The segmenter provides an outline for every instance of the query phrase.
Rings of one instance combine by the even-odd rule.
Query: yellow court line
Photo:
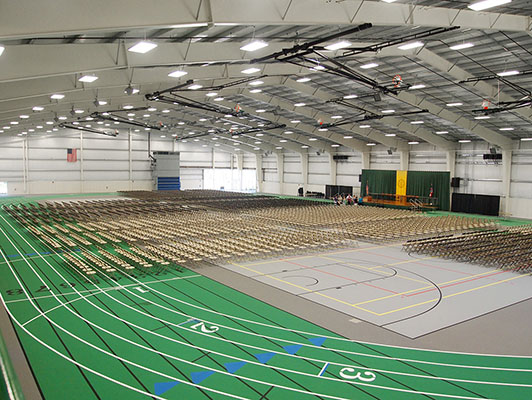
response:
[[[447,295],[441,298],[444,299],[459,295],[477,290],[484,288],[502,283],[527,276],[531,275],[532,273],[521,275],[503,280],[495,282],[478,287]],[[378,316],[382,316],[407,309],[433,302],[437,301],[439,299],[432,299],[427,301],[411,305],[397,309],[382,313],[377,314]]]
[[[382,300],[393,297],[410,293],[415,292],[426,289],[432,288],[435,286],[429,285],[424,287],[410,290],[391,295],[385,296],[378,298],[357,303],[352,304],[356,306]],[[494,273],[491,270],[486,272],[473,275],[457,279],[441,283],[438,283],[438,285],[443,285],[460,281],[491,273]],[[496,271],[498,270],[497,268]]]
[[[380,246],[376,246],[364,248],[360,248],[340,251],[337,252],[325,253],[333,255],[336,254],[341,254],[366,250],[370,250],[382,248],[387,247],[395,247],[398,245],[384,245]],[[281,261],[282,263],[285,259],[274,259],[272,260],[264,261],[246,264],[247,266],[251,266],[267,264]],[[287,260],[298,260],[302,259],[320,257],[320,253],[316,254],[312,254],[312,255],[289,258],[286,259]]]
[[[368,270],[372,270],[378,268],[393,266],[398,265],[405,262],[400,262],[391,264],[383,265],[375,267],[371,267],[371,268],[360,265],[353,263],[346,262],[342,260],[335,259],[331,257],[322,256],[318,256],[321,258],[327,259],[349,265],[361,268]],[[410,280],[416,282],[425,284],[427,282],[425,281],[419,280],[417,279],[404,276],[397,274],[396,276],[403,279]],[[393,273],[388,273],[384,271],[378,271],[389,276],[393,275]]]
[[[231,264],[236,266],[247,270],[270,278],[289,285],[296,287],[305,291],[312,292],[318,295],[326,298],[358,309],[376,315],[380,315],[374,312],[343,301],[326,295],[318,292],[314,292],[311,290],[292,283],[276,277],[267,274],[263,274],[259,271],[254,270],[245,266],[241,265],[232,262],[228,262]]]

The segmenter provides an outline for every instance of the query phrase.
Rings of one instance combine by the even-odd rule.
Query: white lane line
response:
[[[165,398],[149,393],[126,384],[120,381],[114,379],[90,368],[71,358],[65,355],[56,349],[44,342],[34,335],[25,327],[19,322],[11,312],[6,303],[1,293],[0,294],[0,299],[4,307],[12,320],[24,331],[32,338],[38,343],[64,359],[83,369],[111,382],[132,390],[139,393],[146,395],[150,397],[162,400],[166,400]]]
[[[518,372],[532,372],[532,369],[503,368],[499,367],[474,366],[468,365],[444,363],[409,359],[405,359],[394,357],[390,357],[378,355],[326,348],[318,348],[327,351],[334,351],[347,354],[389,360],[406,361],[408,362],[459,368],[487,370],[507,371]],[[317,349],[314,345],[268,336],[235,328],[212,321],[207,321],[202,318],[184,313],[167,307],[140,296],[133,292],[125,290],[130,294],[152,304],[169,312],[190,318],[194,318],[231,330],[248,335],[280,341],[287,343],[301,345],[307,347]],[[159,294],[165,297],[190,306],[196,308],[209,311],[209,310],[178,299],[152,288],[152,292]],[[210,313],[226,316],[225,314],[210,310]],[[132,277],[129,278],[143,285],[143,283]],[[149,317],[151,316],[133,308],[136,311]],[[238,344],[249,347],[255,347],[253,346],[240,343]],[[173,326],[173,323],[166,321],[165,322]],[[119,271],[126,276],[128,275],[121,271]],[[216,340],[223,340],[220,337]],[[96,258],[96,254],[91,252]],[[323,338],[328,336],[321,335]],[[132,308],[127,305],[123,304],[127,307]],[[241,319],[236,316],[235,319]],[[295,330],[292,332],[300,332]],[[318,361],[325,362],[323,360]]]
[[[29,300],[33,307],[48,321],[59,329],[80,342],[104,354],[128,364],[147,371],[184,384],[229,397],[243,400],[247,399],[225,392],[188,382],[167,374],[154,370],[131,361],[100,348],[92,343],[88,342],[67,330],[43,313],[37,308],[32,300]],[[335,400],[349,400],[345,398],[317,393],[270,383],[247,377],[241,376],[220,370],[216,370],[212,368],[176,357],[171,357],[184,363],[202,368],[213,370],[221,374],[241,379],[268,386],[272,386],[294,392],[328,398]],[[69,310],[73,315],[96,327],[104,332],[149,351],[159,353],[145,346],[140,345],[113,333],[87,320],[80,315],[74,312],[65,305],[65,309]],[[10,263],[8,263],[10,270],[27,297],[29,297],[26,290],[13,270]],[[39,274],[34,269],[28,262],[28,265],[38,279],[44,284],[44,282]],[[51,264],[44,260],[54,271],[56,274],[66,281],[63,276],[56,271]],[[479,398],[457,397],[452,397],[470,400],[480,400]],[[16,248],[2,228],[0,228],[5,237],[9,240],[12,245]],[[406,391],[402,389],[382,387],[386,389],[397,391]],[[0,249],[1,256],[5,258],[3,251]],[[56,299],[60,304],[61,302],[57,297]],[[26,332],[26,328],[21,326],[22,330],[23,328]],[[142,392],[148,395],[152,394]],[[374,385],[371,387],[379,387]],[[417,393],[413,391],[408,392]],[[88,303],[92,304],[87,300]]]
[[[372,385],[367,383],[355,382],[348,382],[357,385],[365,386],[387,390],[424,395],[424,394],[450,398],[456,398],[478,400],[477,398],[473,398],[461,396],[447,395],[439,394],[428,392],[421,392],[405,389],[393,388],[377,385]],[[78,314],[73,312],[69,307],[64,307],[68,310],[75,316],[112,335],[125,341],[129,341],[128,340],[105,329],[87,320]],[[274,386],[283,389],[330,398],[340,399],[329,395],[321,395],[311,392],[304,391],[279,385],[272,385]],[[231,375],[246,380],[271,386],[271,384],[260,381],[254,379],[236,375],[223,371],[216,371],[226,375]],[[184,360],[171,356],[171,358],[181,361],[187,364],[203,367],[205,368],[205,366]],[[75,336],[48,318],[48,316],[43,316],[48,320],[71,336]],[[54,267],[45,260],[44,260],[56,274],[62,278],[66,282],[66,280]],[[28,265],[43,284],[44,282],[40,276],[29,263]],[[158,352],[151,349],[132,342],[136,346],[144,348],[149,351]],[[104,353],[111,354],[89,343],[87,344]],[[14,247],[16,247],[7,236],[2,229],[2,231],[6,237]],[[25,239],[25,238],[21,236],[24,241],[31,247],[32,247]],[[98,308],[88,300],[86,302]],[[85,341],[77,337],[76,338],[84,343]],[[121,357],[110,355],[121,360]],[[322,377],[331,380],[335,380],[337,379]],[[125,362],[132,363],[127,360],[123,360]],[[11,272],[14,273],[10,265]],[[138,367],[145,369],[144,367],[140,366]],[[20,284],[16,275],[15,277]],[[59,299],[55,299],[59,302]]]
[[[244,361],[248,363],[292,373],[301,375],[305,375],[313,377],[314,375],[301,372],[280,367],[274,367],[235,357],[209,349],[196,346],[153,332],[131,322],[125,320],[110,313],[89,301],[86,301],[99,310],[113,318],[119,320],[124,323],[151,334],[181,345],[223,356],[239,361]],[[501,382],[467,380],[465,379],[430,376],[377,369],[370,369],[373,371],[417,378],[438,380],[445,381],[454,381],[467,383],[524,387],[532,387],[532,385],[525,384]],[[328,362],[324,360],[281,353],[274,350],[251,345],[219,337],[206,334],[199,331],[192,332],[217,340],[265,352],[272,352],[278,355],[322,363],[326,363],[346,367],[352,367],[354,364],[344,364],[332,362]],[[152,315],[139,310],[113,297],[106,293],[103,293],[108,297],[117,303],[147,317],[172,326],[182,329],[183,323],[176,324],[167,320],[155,317]],[[127,292],[143,301],[156,305],[158,304],[127,290]],[[172,359],[174,357],[165,353],[159,353]],[[324,378],[337,381],[339,379],[332,378]],[[188,317],[190,315],[178,313],[181,315]],[[368,369],[362,366],[356,367],[362,369]],[[188,323],[191,319],[184,321]],[[154,351],[148,348],[147,351]],[[295,342],[289,342],[293,343],[300,344]]]
[[[156,283],[167,282],[177,280],[193,278],[197,277],[201,277],[203,275],[195,274],[197,275],[192,275],[181,277],[177,277],[148,281],[144,284],[151,284]],[[118,286],[103,287],[102,290],[107,291],[118,290],[127,287],[138,286],[139,285],[136,283]],[[84,290],[76,292],[72,292],[60,293],[60,294],[65,296],[72,295],[79,293],[91,293],[100,290],[98,289],[87,289],[89,290]],[[31,297],[31,299],[35,300],[54,297],[53,295],[46,295],[42,296]],[[21,299],[11,300],[6,301],[7,304],[19,302],[28,301],[28,298]],[[64,261],[63,257],[60,259]],[[97,285],[94,286],[98,287]]]
[[[379,372],[384,372],[408,376],[413,376],[421,378],[425,378],[443,380],[450,380],[473,383],[486,384],[495,384],[511,386],[530,386],[523,384],[518,384],[491,382],[483,382],[475,381],[463,380],[452,378],[431,377],[420,375],[401,373],[393,371],[383,371],[385,370]],[[154,334],[153,332],[148,331],[143,328],[117,317],[103,310],[91,302],[87,300],[86,301],[90,304],[97,308],[101,311],[108,314],[113,318],[120,320],[125,323],[143,330],[149,333]],[[106,332],[123,340],[127,341],[127,340],[94,324],[75,313],[67,307],[65,308],[77,317],[84,320],[88,323],[95,326],[100,329]],[[139,311],[115,299],[100,289],[105,295],[111,298],[117,302],[149,317],[152,318],[154,317]],[[246,361],[250,363],[260,365],[255,362],[250,362],[246,360],[240,359],[213,351],[210,352],[225,356],[242,361]],[[275,368],[278,369],[297,374],[315,376],[310,374],[305,374],[298,371],[289,370],[282,368]],[[131,343],[137,346],[142,347],[149,351],[154,352],[153,349],[143,347],[133,342]],[[55,272],[65,281],[67,280],[60,274],[50,265]],[[143,300],[147,299],[145,299],[127,290],[130,293]],[[169,340],[173,339],[168,338],[163,335],[155,334]],[[174,359],[176,358],[167,354],[159,353]],[[165,322],[171,325],[176,325],[166,320]],[[326,378],[324,379],[338,380],[334,378]],[[367,385],[373,387],[378,387],[380,386],[374,385]],[[278,354],[287,356],[286,354],[280,353],[276,353]],[[394,389],[383,387],[388,390],[392,390]],[[326,362],[322,360],[316,360],[314,361]],[[195,346],[188,346],[193,347],[199,349],[199,347]],[[268,351],[268,349],[260,349],[264,351]],[[255,346],[243,345],[249,347],[253,347]],[[298,356],[294,356],[298,358],[303,358]],[[202,350],[210,351],[206,349]],[[378,369],[373,371],[379,371]],[[356,384],[360,384],[357,381]],[[419,393],[418,391],[413,393]],[[354,382],[348,382],[351,383],[356,383]],[[104,274],[106,277],[108,276]]]
[[[411,350],[416,352],[433,353],[453,354],[460,355],[499,358],[532,359],[532,356],[505,355],[495,354],[487,354],[437,350],[431,350],[418,348],[389,345],[385,345],[377,343],[354,340],[336,336],[330,336],[320,333],[309,332],[305,331],[287,328],[281,326],[268,324],[218,312],[213,310],[194,305],[161,293],[157,292],[162,295],[181,303],[218,315],[224,316],[228,318],[280,330],[314,336],[318,336],[333,340],[353,343],[358,344],[366,344],[386,348]],[[458,364],[448,364],[398,358],[393,358],[397,360],[433,364],[435,365],[464,367]],[[25,240],[1,214],[1,218],[20,236]],[[366,354],[345,351],[346,354],[362,355],[371,356]],[[480,366],[465,366],[468,368],[481,368],[490,369]],[[345,352],[342,350],[334,350],[338,352]],[[501,369],[496,366],[491,369]],[[518,371],[520,369],[505,369]]]
[[[77,298],[69,301],[56,306],[48,310],[47,310],[43,313],[39,314],[23,323],[22,326],[25,326],[39,318],[55,310],[66,306],[67,305],[75,302],[82,299],[83,298],[79,297]],[[96,295],[99,293],[93,293],[86,296],[84,298]]]
[[[154,370],[131,361],[107,351],[77,336],[64,328],[42,312],[29,297],[28,293],[13,269],[10,263],[7,263],[11,272],[15,278],[31,304],[35,309],[44,318],[60,330],[82,343],[104,354],[128,364],[160,376],[208,391],[215,393],[242,400],[247,400],[241,397],[206,387],[194,384],[170,375]],[[29,262],[27,264],[39,280],[44,284],[45,284],[41,277]],[[17,324],[40,343],[44,343],[36,338],[16,319]],[[47,260],[43,258],[43,259],[54,271],[59,276],[66,282],[65,278],[56,271]],[[1,227],[0,229],[9,242],[16,248],[15,244],[11,240],[5,233]],[[134,390],[154,398],[152,394],[130,387]],[[68,306],[64,307],[79,318],[89,322],[68,308]],[[5,260],[7,261],[2,250],[0,248],[0,253]],[[63,357],[68,359],[81,366],[82,365],[63,355]],[[331,397],[332,399],[345,400],[344,398]],[[5,304],[6,309],[13,318],[14,318],[7,307]],[[61,304],[63,303],[56,297],[54,298]],[[33,248],[24,238],[23,239],[29,246]],[[0,292],[0,297],[3,303],[3,298]],[[100,377],[105,375],[97,373]],[[204,368],[210,369],[202,365],[200,366]],[[257,381],[258,384],[263,382]],[[83,298],[85,296],[79,295]],[[90,323],[95,326],[98,325]],[[87,368],[87,370],[94,371]],[[51,349],[48,345],[47,347]],[[124,384],[123,386],[128,386]],[[301,391],[303,393],[307,392]]]
[[[123,340],[127,340],[123,338],[114,334],[105,330],[97,325],[96,325],[91,322],[84,319],[84,318],[73,312],[67,307],[64,307],[77,317],[81,319],[83,319],[87,322],[110,334],[115,336]],[[397,389],[386,387],[382,387],[377,385],[373,385],[363,384],[361,385],[373,387],[382,388],[386,390],[390,390],[405,391],[401,389]],[[60,274],[45,260],[45,261],[54,271],[59,276],[66,282],[66,279]],[[43,283],[44,283],[40,277],[35,271],[32,266],[28,264],[30,267]],[[92,303],[90,301],[86,300],[88,303],[92,305],[101,310],[100,308],[96,306]],[[516,386],[512,384],[501,383],[501,385],[507,385]],[[456,396],[441,395],[440,393],[440,396],[447,397],[454,397]],[[409,391],[410,392],[420,394],[423,392]],[[146,350],[150,351],[154,351],[152,349],[146,348]],[[25,240],[28,245],[32,246],[21,236],[23,240]],[[298,373],[300,372],[294,371],[288,371],[291,372]],[[408,375],[412,376],[412,374],[402,374],[404,375]],[[185,363],[189,363],[188,361],[184,360]],[[442,378],[436,377],[433,378],[440,379]],[[226,374],[228,374],[227,373],[220,371],[218,371]],[[138,346],[140,345],[133,343],[133,344]],[[390,373],[394,373],[398,374],[397,372],[392,372]],[[426,376],[421,376],[419,377],[423,378]],[[292,390],[294,389],[288,388],[288,390]],[[356,383],[357,384],[362,384],[358,382],[357,382]],[[241,378],[246,379],[245,377],[241,377]],[[333,379],[331,378],[324,378],[327,379]],[[522,386],[527,386],[525,385],[519,385]],[[465,398],[463,397],[457,397],[460,398]],[[354,381],[350,383],[355,383]],[[326,395],[324,395],[327,397],[330,397]],[[117,317],[112,316],[115,318]],[[123,321],[126,323],[128,322]],[[143,347],[144,346],[139,346],[141,347]],[[10,240],[9,237],[8,240]],[[106,294],[108,296],[105,292],[104,294]],[[449,379],[452,380],[454,379]],[[475,382],[478,383],[480,382]]]

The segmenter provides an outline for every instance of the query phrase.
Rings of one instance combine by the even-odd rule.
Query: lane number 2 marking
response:
[[[190,328],[197,330],[200,328],[201,332],[206,333],[214,333],[218,331],[220,327],[212,325],[209,327],[208,327],[203,323],[205,322],[200,322],[196,324],[190,326]]]

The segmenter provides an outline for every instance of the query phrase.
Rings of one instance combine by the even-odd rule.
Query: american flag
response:
[[[67,162],[76,162],[77,160],[77,149],[67,149]]]

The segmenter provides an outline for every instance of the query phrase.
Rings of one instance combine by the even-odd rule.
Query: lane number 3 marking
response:
[[[369,371],[360,371],[355,374],[354,375],[352,374],[356,372],[355,368],[348,367],[344,367],[340,372],[340,376],[345,379],[354,380],[358,380],[366,382],[371,382],[375,380],[376,376],[373,372]]]
[[[216,326],[212,326],[208,327],[203,323],[205,322],[200,322],[189,327],[196,330],[199,328],[200,328],[201,332],[206,333],[214,333],[218,331],[220,327]]]

